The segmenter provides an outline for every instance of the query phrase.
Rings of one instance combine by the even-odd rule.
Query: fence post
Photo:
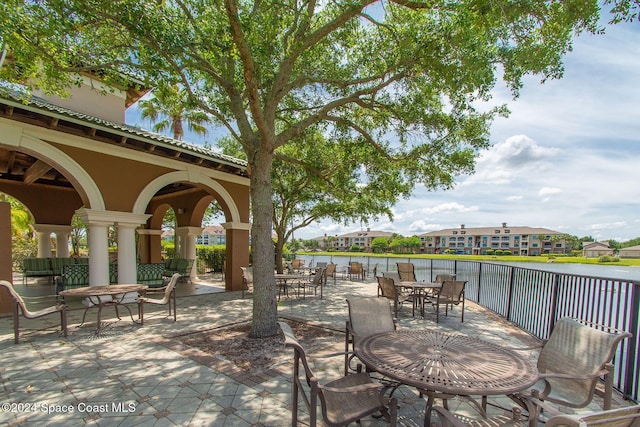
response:
[[[557,315],[558,300],[559,284],[559,274],[555,274],[553,283],[552,294],[551,306],[549,316],[549,328],[547,332],[547,336],[551,336],[550,335],[554,328]]]
[[[507,309],[506,316],[507,320],[511,320],[512,298],[513,298],[514,276],[514,267],[510,266],[509,281],[509,285],[507,299]]]
[[[628,331],[633,334],[628,340],[625,374],[624,388],[623,393],[624,397],[633,400],[638,399],[639,390],[635,389],[635,397],[633,393],[634,384],[638,384],[638,380],[640,377],[640,367],[638,361],[638,346],[639,340],[638,335],[640,331],[638,307],[640,307],[640,282],[632,282],[631,308],[632,307]]]
[[[483,263],[481,262],[479,262],[478,274],[478,278],[477,297],[476,302],[480,303],[481,288],[482,278],[482,271]]]

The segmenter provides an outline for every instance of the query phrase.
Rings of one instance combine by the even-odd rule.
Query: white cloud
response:
[[[430,207],[421,209],[421,213],[429,215],[438,214],[448,212],[470,212],[479,210],[477,206],[466,206],[462,204],[455,202],[445,203],[438,205],[434,207]]]

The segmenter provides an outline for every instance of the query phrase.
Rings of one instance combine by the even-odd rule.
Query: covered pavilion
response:
[[[204,213],[211,202],[217,201],[225,215],[226,245],[225,289],[238,291],[242,286],[241,267],[249,264],[249,179],[245,161],[124,124],[125,110],[148,91],[138,87],[119,88],[105,87],[95,76],[83,75],[79,86],[71,88],[67,99],[34,92],[31,98],[9,88],[0,88],[0,191],[21,201],[32,213],[38,238],[38,257],[52,257],[51,238],[55,234],[58,257],[69,257],[68,242],[73,214],[77,212],[87,226],[89,253],[89,285],[109,285],[108,227],[114,226],[117,231],[118,283],[136,283],[136,263],[161,263],[161,230],[164,214],[172,207],[177,217],[176,240],[176,257],[196,259],[196,238],[201,232]],[[7,202],[0,202],[0,279],[12,281],[10,233],[10,208]]]

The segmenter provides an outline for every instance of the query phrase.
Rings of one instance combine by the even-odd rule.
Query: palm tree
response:
[[[188,92],[176,85],[161,85],[153,92],[154,96],[147,100],[143,100],[139,103],[142,119],[149,119],[155,123],[152,129],[156,132],[162,132],[169,129],[172,131],[174,139],[181,140],[184,135],[184,124],[186,123],[189,129],[197,134],[207,135],[208,131],[205,125],[212,122],[211,118],[205,113],[196,109],[194,105],[189,101]]]

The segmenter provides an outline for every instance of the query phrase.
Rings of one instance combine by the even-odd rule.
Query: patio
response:
[[[290,426],[291,356],[275,375],[266,376],[239,372],[223,360],[208,360],[195,352],[177,345],[176,336],[209,330],[249,320],[252,313],[251,298],[242,299],[240,291],[226,292],[220,277],[213,276],[190,283],[181,283],[178,288],[178,320],[175,324],[167,315],[166,307],[146,306],[144,327],[132,324],[127,314],[118,322],[112,310],[105,310],[106,321],[112,322],[99,337],[94,337],[91,325],[78,328],[83,312],[78,302],[70,303],[69,338],[65,340],[57,331],[60,322],[56,316],[21,322],[29,330],[21,336],[22,343],[14,346],[11,317],[0,319],[0,349],[4,357],[0,373],[3,403],[24,404],[20,412],[0,411],[0,423],[11,425],[89,425],[112,426]],[[305,299],[283,298],[279,305],[280,320],[302,320],[343,332],[347,313],[346,297],[377,296],[377,284],[370,278],[364,281],[338,280],[335,286],[330,279],[324,291],[324,299],[308,295]],[[439,325],[435,323],[435,313],[428,311],[425,319],[411,316],[410,306],[400,309],[398,329],[436,328],[443,331],[463,333],[511,347],[528,347],[536,340],[489,312],[468,301],[465,309],[465,322],[461,323],[459,317],[441,317]],[[399,426],[422,426],[425,402],[414,389],[402,386],[396,393],[400,403]],[[342,375],[343,359],[338,357],[314,363],[321,379],[332,379]],[[14,278],[18,292],[33,294],[47,292],[50,285],[18,285],[22,279]],[[369,417],[362,420],[362,427],[389,425],[381,420]],[[467,403],[450,399],[450,409],[467,410]],[[343,334],[336,334],[335,351],[344,349]],[[618,396],[614,396],[614,407],[627,404]],[[500,404],[509,407],[513,406],[510,400],[502,398]],[[595,403],[580,413],[600,409]],[[302,410],[300,416],[304,426],[309,420]],[[46,329],[32,333],[33,328]],[[89,313],[88,322],[95,321]],[[309,351],[312,362],[314,352]]]

